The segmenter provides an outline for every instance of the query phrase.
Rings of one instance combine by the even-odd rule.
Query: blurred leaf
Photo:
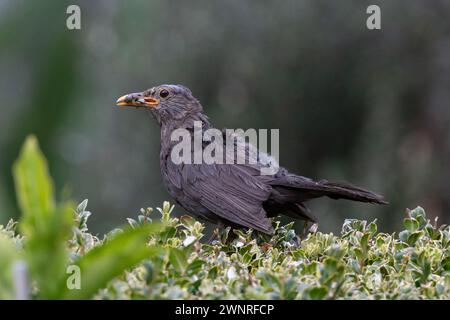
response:
[[[404,227],[411,232],[412,232],[416,231],[419,227],[419,223],[414,219],[410,218],[406,218],[405,220],[404,218]]]
[[[181,249],[171,248],[169,254],[169,259],[170,263],[174,266],[177,271],[181,273],[184,273],[188,264],[187,261],[186,251]]]
[[[0,300],[9,299],[14,299],[14,290],[12,280],[12,268],[14,261],[18,260],[19,254],[14,244],[13,239],[2,233],[0,227]]]
[[[309,298],[313,300],[320,300],[324,299],[327,293],[328,289],[326,287],[320,286],[322,287],[315,287],[310,290],[309,289],[308,295],[309,293]]]
[[[70,231],[73,224],[74,205],[68,202],[55,206],[53,191],[53,184],[48,171],[46,160],[39,148],[37,141],[33,135],[26,139],[20,155],[13,168],[18,201],[22,212],[20,227],[26,239],[25,246],[25,256],[29,266],[32,278],[36,281],[40,290],[39,297],[44,298],[57,298],[58,284],[65,277],[65,266],[68,254],[67,249],[67,242],[70,236]]]
[[[420,217],[424,218],[426,216],[425,211],[422,207],[419,206],[414,209],[409,211],[410,218],[411,217],[417,219]]]
[[[188,265],[186,270],[187,274],[191,276],[197,274],[202,268],[206,263],[205,261],[198,259],[197,259]]]
[[[160,254],[164,251],[156,246],[151,247],[147,245],[147,239],[149,235],[157,233],[162,229],[161,224],[148,224],[133,228],[129,227],[105,243],[94,248],[87,253],[75,263],[80,268],[81,280],[81,289],[68,290],[65,286],[60,296],[64,299],[89,299],[115,277],[120,275],[126,270],[134,266],[143,260]]]
[[[417,241],[423,234],[423,232],[421,231],[417,231],[410,234],[407,240],[407,242],[410,246],[414,246]]]
[[[20,154],[19,158],[14,164],[13,169],[17,198],[19,206],[22,212],[23,220],[21,227],[24,233],[30,233],[29,229],[38,228],[45,228],[46,220],[53,212],[55,207],[53,191],[53,184],[49,174],[46,160],[39,148],[37,140],[34,136],[29,136],[26,140]]]
[[[399,239],[404,242],[407,242],[408,238],[410,234],[411,233],[407,230],[404,230],[399,233]]]

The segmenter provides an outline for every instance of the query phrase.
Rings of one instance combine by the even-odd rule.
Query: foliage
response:
[[[42,298],[56,298],[61,285],[65,282],[65,265],[67,258],[66,243],[70,236],[70,230],[73,224],[72,211],[72,205],[69,201],[56,205],[53,193],[53,184],[50,178],[46,161],[39,149],[37,141],[32,135],[27,140],[13,169],[19,206],[22,212],[22,219],[20,223],[20,228],[26,239],[25,257],[29,264],[30,271],[37,283]]]
[[[409,211],[404,223],[406,230],[397,235],[393,234],[377,233],[376,221],[345,220],[340,236],[318,232],[309,234],[303,241],[295,234],[292,223],[282,226],[275,222],[275,234],[270,237],[249,231],[225,229],[218,234],[218,238],[210,244],[201,243],[203,225],[190,217],[184,216],[179,219],[169,217],[169,206],[167,202],[162,210],[163,219],[169,223],[169,231],[151,240],[166,247],[168,251],[165,256],[145,263],[113,281],[96,297],[107,299],[127,299],[131,298],[148,299],[450,299],[450,227],[432,225],[421,207]]]
[[[22,239],[17,234],[16,236],[15,232],[16,223],[11,220],[6,226],[0,225],[0,294],[0,299],[8,299],[12,298],[13,287],[12,278],[12,272],[13,262],[19,260],[19,253],[21,246]]]
[[[128,219],[128,227],[113,230],[101,239],[88,231],[87,222],[91,214],[87,209],[87,199],[73,211],[70,202],[55,203],[45,162],[34,139],[29,138],[15,167],[18,197],[23,213],[18,230],[15,221],[0,227],[0,298],[14,298],[12,274],[15,262],[24,259],[30,268],[30,275],[33,282],[33,298],[79,299],[84,298],[109,299],[450,299],[450,228],[430,221],[421,207],[407,211],[403,231],[398,234],[378,233],[376,221],[371,222],[349,219],[344,222],[340,236],[312,231],[303,238],[296,234],[292,223],[284,225],[274,220],[275,235],[269,236],[249,230],[233,230],[229,227],[216,232],[213,242],[204,241],[204,225],[190,216],[172,217],[173,206],[166,202],[158,209],[161,217],[155,217],[152,208],[143,209],[136,219]],[[67,267],[74,265],[80,267],[81,289],[69,289]]]
[[[6,227],[0,226],[0,241],[2,273],[0,277],[0,284],[6,284],[0,292],[1,297],[11,298],[13,286],[11,280],[15,262],[20,261],[21,257],[26,261],[33,284],[32,296],[36,298],[50,299],[63,298],[90,298],[113,278],[147,258],[160,252],[157,246],[146,244],[147,237],[161,229],[160,224],[143,224],[135,228],[130,227],[116,230],[101,240],[87,233],[86,221],[91,213],[85,211],[87,200],[75,208],[70,200],[56,203],[53,191],[53,183],[50,177],[45,159],[40,150],[36,139],[31,135],[26,141],[20,155],[13,168],[17,196],[22,215],[19,225],[21,234],[16,233],[16,223],[10,222]],[[82,276],[79,289],[69,290],[68,281],[74,265]]]

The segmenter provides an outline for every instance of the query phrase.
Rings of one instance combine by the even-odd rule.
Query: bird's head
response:
[[[150,111],[160,124],[164,124],[166,122],[177,120],[183,120],[197,114],[202,114],[202,107],[198,101],[193,96],[191,92],[187,87],[180,85],[160,85],[141,92],[127,94],[122,96],[117,100],[116,105],[122,107],[134,107],[140,109],[146,109]]]

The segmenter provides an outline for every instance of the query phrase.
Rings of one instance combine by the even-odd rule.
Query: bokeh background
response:
[[[391,232],[399,229],[406,209],[422,205],[431,217],[439,216],[441,222],[450,223],[450,1],[333,1],[329,0],[291,1],[143,1],[133,0],[75,1],[42,1],[0,0],[0,224],[18,215],[11,172],[11,167],[26,136],[35,133],[49,161],[59,194],[69,191],[77,202],[87,198],[93,215],[90,222],[91,230],[101,233],[125,222],[125,217],[134,217],[141,207],[157,206],[170,198],[162,184],[159,167],[159,127],[143,112],[113,108],[117,96],[165,83],[180,83],[188,86],[203,105],[216,127],[239,128],[280,128],[281,163],[294,172],[314,178],[351,182],[384,194],[391,204],[387,206],[375,206],[324,199],[311,202],[311,207],[320,220],[319,229],[337,232],[345,218],[378,219],[381,230]],[[376,3],[382,8],[382,30],[369,32],[366,27],[366,7]],[[81,8],[82,30],[69,31],[66,27],[66,7],[77,3]]]

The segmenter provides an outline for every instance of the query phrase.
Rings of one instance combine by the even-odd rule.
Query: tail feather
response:
[[[313,222],[317,222],[316,218],[303,203],[306,201],[324,196],[334,199],[344,199],[368,203],[381,204],[388,204],[381,195],[375,193],[368,190],[345,183],[335,183],[322,180],[317,182],[308,178],[291,174],[285,174],[269,182],[273,187],[273,191],[269,200],[263,205],[270,217],[281,213],[296,218]]]
[[[388,204],[381,195],[375,193],[368,190],[345,183],[336,183],[325,180],[321,180],[317,182],[311,179],[304,177],[291,174],[287,174],[271,182],[275,189],[278,191],[279,195],[274,195],[275,197],[279,197],[281,202],[289,201],[297,203],[324,196],[334,199],[345,199],[362,202],[381,204]]]
[[[345,199],[363,202],[373,203],[380,204],[388,204],[381,195],[375,193],[365,189],[348,184],[344,183],[334,183],[323,180],[318,182],[318,186],[325,193],[323,194],[333,199]]]

